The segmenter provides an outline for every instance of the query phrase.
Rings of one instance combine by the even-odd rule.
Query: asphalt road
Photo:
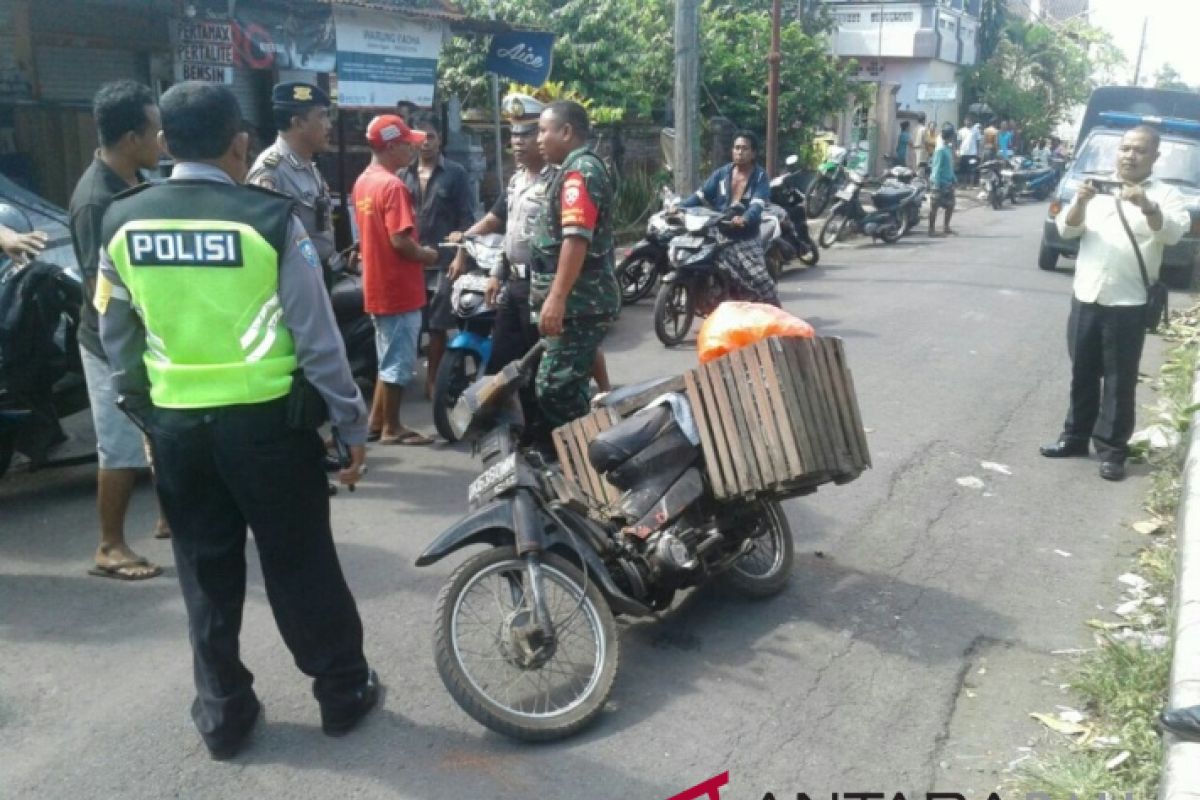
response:
[[[957,216],[958,237],[930,239],[918,231],[896,246],[836,246],[816,269],[788,271],[780,286],[785,305],[825,334],[844,336],[868,431],[875,468],[855,482],[786,504],[798,551],[790,589],[770,602],[748,603],[715,585],[694,592],[658,618],[621,625],[622,661],[610,707],[595,726],[573,740],[537,747],[510,742],[481,728],[458,709],[437,678],[430,647],[434,595],[460,558],[419,571],[413,561],[422,546],[460,514],[475,467],[469,452],[454,447],[374,449],[363,490],[334,500],[335,528],[343,564],[365,620],[368,656],[389,686],[385,707],[350,737],[333,741],[320,734],[317,706],[274,629],[253,554],[242,649],[267,712],[250,748],[233,763],[211,763],[190,724],[191,674],[184,615],[167,545],[150,539],[154,510],[148,485],[139,490],[131,515],[131,542],[169,570],[159,579],[129,585],[85,576],[94,541],[93,472],[86,467],[10,476],[0,487],[0,796],[50,798],[664,798],[728,769],[731,782],[721,796],[735,800],[866,791],[917,793],[933,789],[983,797],[1039,732],[1027,714],[1066,700],[1057,687],[1065,661],[1050,651],[1091,644],[1082,622],[1117,597],[1116,579],[1139,542],[1130,528],[1148,484],[1142,467],[1121,485],[1099,480],[1096,461],[1047,462],[1035,449],[1055,436],[1065,410],[1067,362],[1064,340],[1070,277],[1035,267],[1042,208],[1027,206],[995,212],[977,207]],[[646,303],[626,310],[605,347],[615,381],[628,382],[681,371],[695,361],[694,349],[666,350],[654,339]],[[412,405],[405,420],[430,429],[428,405]],[[1156,371],[1162,344],[1151,339],[1142,370]],[[971,475],[983,481],[981,490],[956,482]],[[1004,464],[1012,474],[985,469],[980,462]]]

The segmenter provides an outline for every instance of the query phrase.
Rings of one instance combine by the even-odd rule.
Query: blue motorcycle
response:
[[[1051,166],[1042,166],[1027,157],[1015,156],[1009,160],[1013,168],[1012,179],[1012,199],[1021,198],[1032,198],[1039,201],[1045,200],[1053,193],[1059,183],[1059,171]]]
[[[485,296],[491,270],[503,259],[503,236],[496,234],[466,237],[462,244],[472,263],[472,268],[456,280],[451,290],[451,307],[458,321],[458,332],[449,342],[436,374],[432,398],[434,424],[439,434],[450,443],[459,439],[450,422],[450,413],[464,391],[485,373],[492,347],[491,335],[496,314],[495,308],[486,304]]]

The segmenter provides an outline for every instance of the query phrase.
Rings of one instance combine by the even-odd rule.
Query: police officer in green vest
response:
[[[364,658],[362,624],[333,546],[322,462],[323,446],[314,422],[292,413],[303,388],[315,390],[350,452],[350,465],[338,475],[343,484],[355,484],[365,460],[366,410],[351,375],[323,285],[318,254],[286,195],[238,184],[245,177],[247,140],[235,95],[222,85],[187,82],[176,85],[161,97],[164,147],[177,162],[169,182],[143,186],[118,196],[104,217],[104,240],[95,299],[103,342],[125,410],[148,432],[157,465],[157,492],[174,534],[172,545],[189,621],[197,695],[192,706],[193,719],[213,758],[230,758],[242,748],[260,712],[250,673],[237,655],[246,579],[245,544],[247,527],[254,533],[269,601],[279,629],[299,668],[313,678],[324,731],[331,736],[349,732],[377,702],[380,684]]]

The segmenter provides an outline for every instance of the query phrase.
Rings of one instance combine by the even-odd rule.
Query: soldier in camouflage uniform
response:
[[[586,147],[590,124],[584,107],[569,101],[552,103],[539,118],[538,145],[547,162],[559,165],[559,171],[547,189],[545,210],[537,221],[532,246],[531,311],[547,346],[534,383],[541,411],[552,428],[587,414],[589,407],[588,383],[599,346],[619,311],[620,297],[614,271],[613,188],[608,172],[599,157]]]
[[[260,153],[247,177],[246,182],[286,194],[296,201],[295,209],[320,258],[327,286],[331,285],[333,274],[341,268],[339,255],[336,250],[332,217],[332,203],[328,186],[314,163],[315,156],[328,150],[331,125],[329,114],[330,100],[327,94],[315,85],[299,82],[277,84],[271,93],[274,121],[279,133],[276,141]]]

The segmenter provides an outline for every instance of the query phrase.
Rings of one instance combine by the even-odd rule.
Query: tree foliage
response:
[[[551,78],[602,106],[626,109],[626,117],[662,119],[671,103],[674,75],[673,0],[495,0],[496,17],[514,25],[553,31],[557,34]],[[700,16],[701,60],[701,112],[706,115],[719,114],[760,133],[765,131],[771,0],[703,0]],[[781,32],[781,126],[792,131],[809,128],[829,113],[840,111],[857,86],[847,79],[850,66],[830,56],[827,43],[828,17],[820,3],[807,2],[801,15],[787,14]],[[490,106],[487,78],[484,69],[487,39],[456,38],[443,47],[439,78],[441,91],[459,95],[467,106]],[[487,15],[487,0],[463,0],[462,7],[474,17]]]
[[[1169,63],[1164,63],[1155,74],[1154,79],[1155,88],[1162,89],[1179,90],[1188,91],[1192,89],[1183,79],[1182,75]]]
[[[1123,56],[1106,33],[1081,22],[1074,22],[1055,28],[1039,22],[1009,19],[989,58],[962,72],[966,103],[984,102],[1000,117],[1017,121],[1026,130],[1026,140],[1049,135],[1073,108],[1085,102],[1098,81],[1108,81],[1113,69],[1123,62]]]

